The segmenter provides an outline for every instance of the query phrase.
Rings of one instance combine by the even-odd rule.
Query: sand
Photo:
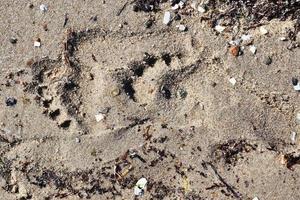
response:
[[[289,48],[300,40],[299,33],[295,41],[283,41],[279,38],[287,35],[287,30],[294,28],[295,20],[289,19],[282,21],[276,19],[269,21],[263,25],[269,32],[264,36],[257,27],[246,32],[251,35],[257,51],[253,55],[248,45],[244,45],[243,54],[236,57],[232,55],[228,42],[232,40],[233,34],[230,30],[218,33],[205,21],[199,21],[199,14],[193,11],[179,21],[173,21],[168,27],[163,22],[164,11],[171,9],[169,3],[162,3],[158,12],[134,12],[131,3],[124,0],[96,1],[5,1],[0,4],[0,38],[2,42],[0,49],[0,150],[1,156],[0,171],[0,199],[206,199],[300,199],[299,141],[300,127],[295,118],[299,110],[299,92],[293,90],[292,77],[300,78],[300,48]],[[148,180],[147,187],[141,197],[134,197],[134,186],[142,176]],[[15,106],[6,106],[6,97],[14,97],[17,101]],[[40,11],[40,4],[46,4],[49,9],[44,13]],[[183,23],[189,30],[179,31],[177,26]],[[41,47],[34,47],[34,42],[40,37]],[[150,20],[155,22],[147,29],[144,23]],[[17,38],[16,44],[11,44],[10,38]],[[292,131],[296,133],[295,141],[291,139]],[[242,30],[236,35],[243,35]]]

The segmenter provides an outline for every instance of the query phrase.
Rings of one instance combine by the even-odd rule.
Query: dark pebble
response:
[[[271,57],[267,57],[264,62],[266,65],[270,65],[272,62],[272,58]]]
[[[181,20],[181,18],[180,14],[176,14],[174,17],[174,20],[179,21],[177,20]]]
[[[9,40],[11,44],[16,44],[17,43],[17,39],[15,38],[10,38],[10,40]]]
[[[17,104],[17,100],[13,97],[7,97],[5,102],[6,104],[6,106],[15,106]]]
[[[298,83],[298,79],[293,77],[292,79],[292,83],[295,87]]]
[[[145,23],[145,27],[148,28],[150,28],[153,24],[153,20],[147,20]]]

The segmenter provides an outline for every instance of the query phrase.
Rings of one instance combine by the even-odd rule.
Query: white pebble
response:
[[[255,197],[251,200],[259,200],[259,198],[257,197]]]
[[[177,25],[176,27],[181,31],[183,32],[187,30],[185,29],[187,29],[185,25]]]
[[[43,4],[40,5],[40,9],[42,12],[46,12],[48,9],[47,5]]]
[[[165,12],[163,20],[163,24],[168,25],[171,21],[171,14],[168,10],[167,12]]]
[[[176,5],[172,6],[172,10],[175,10],[179,9],[179,4],[174,4]]]
[[[204,7],[200,6],[199,5],[197,10],[199,11],[197,12],[204,13],[206,12],[206,9]]]
[[[34,47],[40,47],[41,45],[42,44],[38,41],[34,41]]]
[[[253,45],[252,44],[249,48],[250,52],[253,54],[255,54],[257,50],[257,48]]]
[[[292,144],[295,144],[296,142],[296,136],[297,136],[296,132],[291,132],[290,138],[292,142]]]
[[[251,40],[252,36],[250,35],[242,35],[241,38],[243,41],[247,41]]]
[[[215,30],[220,33],[222,33],[225,29],[226,27],[220,25],[216,25],[218,26],[215,26]]]
[[[287,38],[285,37],[280,37],[279,40],[282,41],[287,41]]]
[[[95,116],[96,121],[98,122],[102,121],[105,117],[105,115],[101,113],[97,114]]]
[[[260,27],[260,29],[259,29],[261,34],[264,35],[268,34],[268,30],[264,27]]]
[[[229,81],[233,86],[235,85],[237,81],[236,80],[235,78],[230,78]]]
[[[294,88],[294,90],[299,91],[300,91],[300,83],[296,84],[298,85],[293,86]]]

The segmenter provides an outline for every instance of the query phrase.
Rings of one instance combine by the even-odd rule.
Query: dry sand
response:
[[[171,9],[168,3],[161,4],[161,10],[154,12],[133,12],[132,4],[128,3],[118,17],[118,12],[126,2],[125,0],[39,1],[3,1],[0,6],[0,39],[2,43],[0,50],[0,92],[1,96],[0,111],[0,151],[1,155],[0,172],[0,199],[135,199],[252,199],[257,196],[260,200],[300,199],[299,138],[293,143],[290,137],[292,132],[300,133],[300,126],[295,120],[299,107],[300,93],[295,91],[291,82],[292,77],[300,77],[300,48],[287,49],[293,41],[280,41],[279,37],[286,36],[287,29],[293,29],[294,20],[279,21],[275,19],[265,24],[268,35],[262,35],[257,27],[248,31],[253,37],[257,51],[254,56],[246,45],[242,55],[235,57],[230,53],[228,43],[232,37],[232,32],[217,33],[205,22],[200,22],[199,15],[195,12],[167,26],[162,23],[164,11]],[[144,176],[148,181],[147,188],[142,197],[135,197],[133,191],[135,183]],[[17,101],[15,106],[6,106],[6,97],[14,97]],[[187,32],[181,32],[175,27],[180,23],[188,27]],[[156,20],[150,28],[145,28],[144,23],[150,19]],[[43,3],[48,6],[48,11],[42,14],[39,7]],[[33,42],[41,38],[41,48],[34,47]],[[97,122],[95,118],[96,114],[105,117]],[[17,39],[16,45],[9,42],[12,37]],[[229,78],[237,80],[235,86],[230,83]],[[63,27],[66,13],[68,17],[67,25]],[[265,64],[268,57],[273,61],[269,64]]]

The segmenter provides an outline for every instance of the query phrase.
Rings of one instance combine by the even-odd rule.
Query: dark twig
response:
[[[120,16],[120,15],[126,7],[128,3],[127,1],[118,11],[116,15],[116,16]]]
[[[238,193],[240,192],[236,192],[232,186],[226,182],[224,178],[219,174],[216,168],[213,164],[209,162],[205,162],[205,164],[209,165],[211,167],[215,174],[222,183],[226,186],[227,190],[233,194],[235,198],[240,199],[242,199],[240,194]]]

